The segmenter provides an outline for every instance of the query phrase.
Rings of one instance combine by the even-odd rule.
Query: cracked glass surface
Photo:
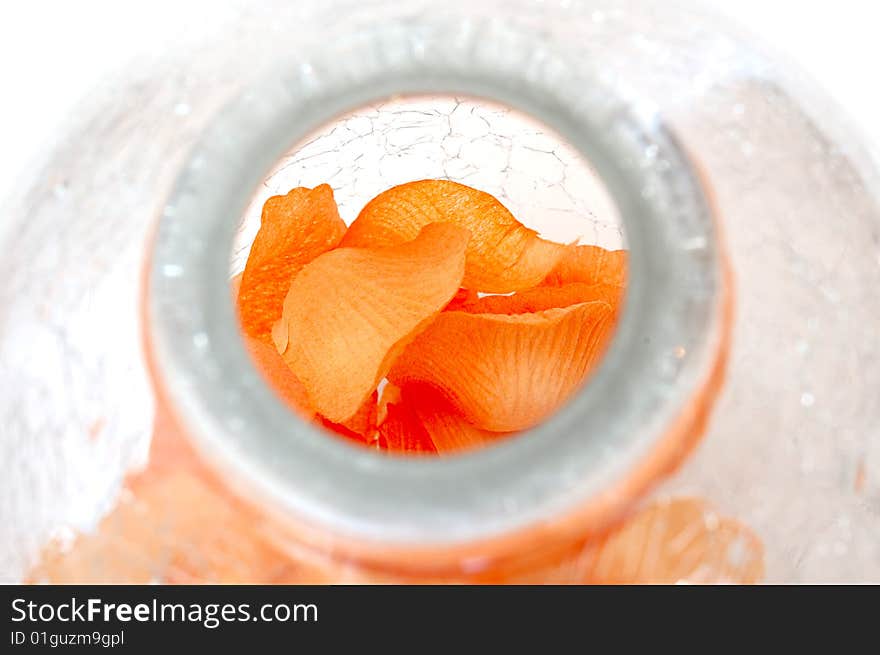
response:
[[[615,250],[624,247],[623,231],[617,212],[600,179],[583,158],[561,137],[530,117],[500,105],[476,99],[448,97],[399,98],[359,109],[319,129],[294,148],[270,172],[245,213],[234,246],[231,267],[233,274],[242,271],[259,224],[262,205],[271,195],[283,195],[296,186],[314,187],[323,183],[331,184],[342,219],[349,225],[370,199],[395,185],[421,179],[450,179],[493,194],[522,222],[546,238],[562,243],[584,242]]]

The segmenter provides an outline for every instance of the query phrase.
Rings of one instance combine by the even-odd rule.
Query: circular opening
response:
[[[599,282],[625,273],[624,237],[619,214],[600,177],[568,142],[546,125],[509,107],[470,97],[418,96],[395,98],[350,112],[310,133],[278,161],[255,192],[234,238],[230,267],[233,284],[238,290],[257,234],[263,229],[242,295],[235,294],[251,359],[297,419],[303,418],[348,442],[391,454],[448,456],[495,445],[536,425],[569,399],[597,366],[617,319],[604,316],[605,307],[582,311],[573,305],[603,301],[617,317],[623,300],[623,280],[610,285]],[[346,239],[312,248],[328,226],[313,224],[329,205],[348,227],[358,218],[356,229],[371,220],[368,205],[376,196],[399,198],[408,205],[393,219],[401,225],[430,210],[430,218],[467,227],[480,250],[467,262],[464,277],[476,280],[470,273],[507,246],[505,229],[532,229],[539,239],[557,246],[541,263],[536,279],[516,281],[505,287],[465,288],[463,279],[423,309],[418,331],[394,333],[363,367],[384,367],[353,390],[361,394],[356,415],[329,420],[327,401],[313,400],[314,385],[329,387],[334,401],[352,377],[342,373],[347,361],[334,370],[315,371],[308,363],[279,351],[268,333],[263,311],[274,312],[272,320],[307,322],[313,312],[280,313],[291,281],[303,269],[333,276],[335,268],[311,261],[339,248],[352,247]],[[426,283],[418,258],[402,276],[377,275],[367,287],[349,278],[338,280],[342,290],[310,297],[308,284],[288,299],[292,306],[302,310],[304,303],[344,303],[351,319],[336,325],[336,311],[324,322],[310,323],[305,339],[319,361],[333,362],[335,341],[345,340],[347,350],[371,347],[377,321],[397,319],[400,308],[394,292],[410,293]],[[449,330],[466,331],[471,338],[454,343],[455,365],[436,374],[423,370],[401,384],[402,370],[390,356],[431,358],[449,347]],[[413,182],[443,195],[438,204],[461,193],[451,210],[438,214],[426,194],[406,195]],[[329,184],[333,194],[317,205],[303,200],[307,191]],[[391,245],[369,232],[353,244],[360,248]],[[502,213],[508,222],[494,234],[477,222],[490,223]],[[441,312],[464,311],[470,315],[433,319]],[[525,267],[511,260],[504,263],[512,274]],[[467,188],[449,188],[432,182],[449,180]],[[478,207],[492,196],[501,206]],[[578,347],[585,338],[596,342],[589,348]],[[417,339],[408,350],[397,343]],[[602,327],[593,325],[601,312]],[[583,317],[560,316],[577,311]],[[493,404],[492,393],[503,397]]]
[[[488,543],[527,533],[541,525],[544,532],[572,515],[595,524],[612,519],[623,503],[641,493],[669,462],[647,458],[675,425],[680,433],[687,401],[704,386],[715,365],[723,331],[719,318],[724,284],[713,218],[694,167],[661,120],[641,103],[610,84],[581,61],[530,32],[519,32],[496,22],[450,18],[416,30],[411,23],[385,25],[307,52],[239,98],[216,121],[194,150],[163,212],[155,238],[150,283],[149,319],[157,374],[199,452],[240,489],[296,521],[346,535],[346,550],[380,558],[399,556],[392,546],[430,549],[432,558],[456,548],[480,549]],[[228,286],[229,255],[235,229],[256,188],[286,151],[329,118],[398,94],[486,97],[516,108],[551,126],[589,160],[603,179],[624,223],[631,256],[626,303],[615,337],[588,386],[526,438],[512,439],[465,457],[405,459],[348,447],[294,420],[258,377],[242,345]]]

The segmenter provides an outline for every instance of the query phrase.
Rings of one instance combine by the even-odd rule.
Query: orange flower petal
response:
[[[481,429],[471,424],[458,413],[440,391],[426,384],[412,384],[403,389],[401,393],[402,402],[410,408],[429,437],[438,453],[443,454],[471,450],[487,446],[500,439],[510,435],[510,433],[500,433]]]
[[[337,433],[367,444],[373,437],[377,427],[378,399],[378,392],[374,390],[353,416],[341,423],[335,423],[326,419],[322,420],[323,426]]]
[[[401,392],[400,388],[386,380],[384,387],[381,392],[378,402],[377,415],[377,425],[381,425],[387,418],[387,409],[390,404],[401,404]]]
[[[339,423],[352,417],[388,371],[397,355],[415,335],[422,331],[456,294],[463,274],[468,231],[450,224],[433,224],[425,227],[414,240],[397,246],[372,248],[340,248],[324,254],[305,266],[292,282],[284,302],[283,315],[272,331],[275,345],[291,369],[304,384],[315,409],[331,421]]]
[[[467,266],[462,286],[484,292],[505,293],[535,286],[550,272],[565,252],[566,247],[540,238],[536,232],[524,227],[493,195],[447,180],[423,180],[396,186],[378,195],[366,205],[343,238],[342,246],[381,246],[398,244],[413,239],[422,227],[430,223],[449,222],[468,229],[473,235],[467,251]]]
[[[344,438],[354,442],[361,446],[369,446],[370,444],[366,437],[362,434],[354,431],[341,424],[331,422],[316,415],[318,425],[324,429]]]
[[[265,381],[288,406],[305,420],[311,419],[314,415],[314,411],[311,407],[305,388],[292,372],[273,346],[266,342],[247,335],[243,333],[244,344],[253,364]],[[239,273],[230,280],[230,285],[234,301],[239,296],[239,291],[243,274]]]
[[[463,311],[474,314],[520,314],[537,312],[555,308],[560,308],[591,301],[604,301],[616,309],[620,302],[623,288],[605,284],[590,284],[578,282],[556,287],[538,287],[510,295],[491,295],[480,297],[473,296],[460,299],[450,305],[446,310]]]
[[[444,312],[408,346],[389,373],[388,379],[402,387],[409,382],[424,381],[442,389],[456,409],[470,422],[480,428],[501,432],[517,431],[531,427],[561,406],[580,385],[603,351],[614,324],[614,311],[608,303],[597,301],[526,314],[509,315]]]
[[[403,403],[389,402],[385,407],[386,417],[379,427],[380,447],[391,452],[404,453],[436,453],[437,451],[430,436],[411,406]]]
[[[255,338],[243,335],[246,347],[253,363],[266,382],[285,402],[288,406],[303,418],[307,420],[313,418],[315,411],[311,408],[309,398],[305,387],[288,366],[273,346]]]
[[[442,394],[428,385],[414,384],[407,387],[405,396],[399,387],[389,382],[384,388],[378,403],[377,419],[380,436],[379,446],[383,449],[405,452],[437,452],[441,454],[479,448],[501,437],[508,436],[507,433],[496,433],[480,429],[468,423],[456,412]],[[398,406],[392,413],[391,423],[383,425],[388,418],[388,408],[392,405]],[[404,437],[400,432],[405,429],[414,430],[414,436]]]
[[[290,407],[306,420],[314,419],[317,424],[335,433],[367,446],[370,439],[376,432],[378,392],[374,392],[350,419],[341,424],[332,422],[316,414],[309,405],[310,401],[304,386],[292,372],[274,346],[244,335],[245,344],[253,363],[269,385],[275,390]],[[230,280],[233,298],[237,298],[242,276],[241,272]]]
[[[462,288],[461,287],[445,309],[447,311],[453,311],[461,308],[478,300],[479,296],[477,292],[472,290]]]
[[[241,322],[246,334],[253,337],[268,340],[274,323],[281,317],[283,301],[291,281],[303,266],[319,255],[335,247],[343,237],[346,227],[339,215],[331,187],[323,184],[313,189],[297,187],[284,196],[272,196],[263,206],[260,228],[253,243],[242,278],[238,296]]]
[[[614,584],[641,583],[662,584],[687,583],[716,584],[722,583],[749,584],[760,581],[763,575],[763,547],[760,540],[748,527],[733,519],[716,516],[700,499],[677,499],[655,503],[640,511],[599,541],[587,547],[578,559],[576,579],[596,584]]]
[[[557,286],[575,282],[591,284],[602,284],[623,287],[626,282],[628,254],[626,250],[610,251],[595,245],[581,245],[568,248],[564,254],[544,281],[545,285]]]

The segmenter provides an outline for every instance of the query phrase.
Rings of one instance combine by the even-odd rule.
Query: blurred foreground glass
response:
[[[616,2],[447,4],[443,17],[427,6],[337,2],[330,6],[241,8],[216,34],[157,59],[96,93],[5,213],[0,320],[0,455],[8,473],[0,483],[0,578],[69,581],[369,581],[373,580],[654,581],[643,562],[677,526],[651,519],[626,535],[641,566],[595,563],[605,532],[663,499],[692,495],[679,511],[719,536],[724,563],[707,573],[684,545],[664,571],[688,581],[752,581],[762,574],[756,543],[726,541],[727,515],[747,525],[763,541],[764,579],[772,582],[880,581],[880,295],[880,219],[876,167],[834,106],[788,66],[715,21],[684,6],[642,7]],[[325,450],[306,434],[294,438],[306,460],[288,461],[288,451],[236,448],[255,435],[216,448],[214,424],[235,432],[224,380],[234,379],[244,393],[263,393],[240,353],[218,353],[241,365],[217,374],[214,406],[183,376],[169,376],[170,347],[160,365],[160,402],[150,468],[121,492],[125,471],[144,464],[155,413],[141,353],[141,275],[156,218],[186,233],[164,235],[196,261],[207,244],[186,232],[187,189],[198,187],[213,166],[252,190],[291,142],[244,150],[240,134],[223,131],[236,117],[219,111],[228,101],[250,108],[250,119],[272,122],[271,97],[249,98],[244,88],[277,72],[300,99],[317,98],[331,76],[339,89],[359,89],[368,70],[401,79],[400,63],[451,62],[469,47],[472,57],[458,81],[494,69],[495,86],[446,91],[489,95],[546,118],[577,148],[589,142],[606,153],[623,151],[582,135],[603,122],[632,128],[631,160],[590,160],[602,174],[617,169],[628,180],[659,180],[657,188],[610,183],[614,204],[583,206],[588,179],[556,185],[576,194],[572,212],[592,211],[613,239],[618,209],[643,280],[680,269],[681,259],[655,270],[649,263],[661,246],[689,253],[706,279],[677,278],[679,292],[708,308],[684,323],[703,352],[673,349],[644,368],[669,384],[632,388],[629,398],[669,396],[643,425],[640,403],[604,404],[605,433],[576,432],[564,415],[510,449],[454,464],[464,471],[491,465],[500,477],[484,478],[491,504],[439,493],[432,511],[427,493],[404,494],[443,472],[400,461],[390,469],[342,450]],[[528,188],[541,147],[531,156],[497,165],[510,209],[554,207],[550,193]],[[674,243],[639,243],[632,210],[641,202],[658,218],[664,210],[691,216],[701,230]],[[285,466],[306,466],[313,456],[364,476],[387,474],[397,480],[381,494],[367,486],[339,496],[340,478],[278,477]],[[367,200],[358,164],[341,159],[349,151],[339,143],[302,170],[338,187],[337,194]],[[358,96],[384,102],[365,116],[364,131],[395,131],[391,95],[413,89],[372,87]],[[319,63],[334,48],[355,51],[375,37],[402,49],[377,52],[373,61],[338,59],[329,77]],[[691,414],[669,460],[643,469],[643,453],[662,443],[675,415]],[[378,159],[373,179],[396,183],[394,137],[365,149]],[[701,447],[673,477],[663,478],[699,436],[726,356],[727,372]],[[634,373],[624,334],[595,386]],[[301,102],[300,125],[316,128],[350,106]],[[205,292],[205,303],[180,309],[193,324],[220,311],[221,292]],[[469,163],[467,152],[441,149],[420,159],[436,165]],[[218,186],[214,197],[191,196],[237,218],[246,207],[223,206],[230,189]],[[492,155],[477,148],[470,158],[491,188]],[[186,272],[149,259],[148,274],[173,280]],[[729,350],[723,313],[733,288],[736,307]],[[529,136],[518,130],[495,149],[510,155]],[[527,471],[511,464],[530,451],[549,454]],[[426,101],[436,116],[455,116],[447,98]],[[358,492],[366,498],[396,497],[399,504],[351,505]],[[664,301],[634,289],[633,311]],[[119,504],[95,537],[75,537]],[[499,480],[506,464],[519,489],[507,494]],[[660,340],[660,332],[638,333],[634,325],[629,342]],[[452,78],[424,76],[425,89],[439,89]],[[661,206],[676,191],[695,206]],[[291,494],[304,503],[291,531]],[[327,527],[361,509],[364,521]],[[725,245],[734,283],[724,283]],[[511,79],[530,80],[528,89],[504,86]],[[594,508],[563,522],[574,506]],[[670,299],[670,320],[685,320]],[[468,172],[446,168],[445,174],[458,180]],[[267,405],[262,421],[282,417]],[[218,290],[229,268],[215,270]],[[590,127],[568,117],[592,115]],[[586,459],[565,460],[568,447]],[[428,169],[411,178],[444,176]],[[500,518],[476,526],[475,516]],[[445,61],[435,43],[449,46]]]

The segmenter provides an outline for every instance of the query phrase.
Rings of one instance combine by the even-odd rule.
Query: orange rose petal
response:
[[[239,293],[240,320],[246,334],[252,337],[269,340],[273,324],[281,317],[283,301],[293,278],[303,266],[319,255],[335,247],[343,237],[346,227],[339,215],[331,187],[323,184],[313,189],[297,187],[284,196],[273,196],[263,205],[261,225],[252,246],[242,278]]]
[[[591,284],[602,284],[623,287],[626,282],[628,252],[624,250],[611,251],[594,245],[581,245],[567,248],[564,254],[544,281],[544,285],[558,286],[575,282]]]
[[[399,353],[413,337],[423,330],[457,293],[463,273],[468,231],[450,224],[433,224],[425,227],[413,241],[390,247],[364,248],[339,248],[320,256],[304,267],[291,284],[284,302],[283,316],[272,331],[275,345],[293,372],[304,383],[315,410],[331,421],[339,423],[351,418],[385,375]]]
[[[447,311],[452,311],[460,309],[464,306],[471,304],[479,299],[479,296],[477,292],[472,290],[461,288],[449,303],[445,309]]]
[[[411,384],[403,391],[393,383],[386,383],[378,403],[378,422],[380,434],[388,415],[388,408],[392,405],[400,406],[392,414],[392,422],[383,430],[404,430],[409,424],[409,429],[414,430],[415,436],[410,439],[417,444],[427,444],[428,439],[433,444],[430,448],[420,447],[417,451],[445,453],[478,448],[508,434],[492,432],[478,428],[470,424],[457,414],[441,392],[426,384]],[[406,444],[406,439],[401,436],[393,437],[390,447],[384,435],[380,443],[381,447],[390,450],[400,449],[401,444]]]
[[[281,398],[294,411],[307,421],[314,416],[314,411],[310,406],[310,402],[304,386],[292,372],[273,346],[259,339],[243,334],[244,344],[253,364],[265,381]],[[234,300],[239,297],[238,292],[241,284],[242,274],[240,273],[229,281]]]
[[[262,341],[249,336],[243,335],[246,347],[253,363],[266,382],[285,402],[289,407],[306,420],[311,419],[315,413],[311,407],[309,397],[303,384],[290,369],[274,347]]]
[[[377,421],[377,407],[378,393],[374,392],[352,417],[342,424],[334,423],[318,415],[309,406],[308,395],[303,384],[296,377],[278,353],[274,345],[268,345],[261,341],[244,335],[245,343],[253,363],[266,380],[294,411],[306,420],[313,419],[322,427],[346,438],[367,446],[376,431]],[[242,273],[231,278],[230,284],[235,299],[238,295]]]
[[[760,540],[748,527],[733,519],[716,516],[700,499],[677,499],[651,504],[627,520],[624,524],[584,550],[577,562],[578,571],[574,578],[588,583],[607,584],[647,583],[654,584],[694,583],[705,584],[749,584],[759,582],[763,575],[763,547]]]
[[[353,416],[342,423],[343,426],[354,432],[366,436],[370,436],[376,425],[378,392],[374,390]]]
[[[480,429],[466,421],[461,415],[457,413],[441,392],[425,384],[414,384],[406,387],[401,394],[402,400],[411,410],[429,437],[439,454],[467,451],[483,447],[511,434],[501,433]]]
[[[363,434],[352,430],[341,424],[335,423],[321,418],[317,414],[318,425],[324,429],[329,431],[339,436],[356,443],[361,446],[369,446],[370,444],[367,437]]]
[[[429,434],[411,406],[398,402],[389,402],[385,409],[386,415],[385,419],[378,428],[380,437],[380,447],[391,452],[410,454],[436,453],[437,451]]]
[[[475,427],[459,416],[452,412],[431,408],[429,413],[417,412],[424,422],[428,433],[438,453],[443,454],[457,453],[474,450],[488,446],[511,434],[494,432]]]
[[[560,308],[591,301],[604,301],[616,309],[620,302],[623,288],[605,284],[572,283],[556,287],[538,287],[509,295],[490,295],[482,297],[473,296],[458,300],[455,304],[451,303],[447,310],[463,311],[474,314],[520,314],[537,312],[555,308]]]
[[[444,312],[406,348],[388,375],[389,380],[402,387],[407,383],[423,381],[442,389],[456,409],[469,421],[478,427],[499,432],[517,431],[531,427],[561,406],[580,385],[603,351],[614,324],[614,310],[608,303],[597,301],[526,314],[509,315]]]
[[[382,246],[398,244],[413,239],[424,226],[430,223],[452,223],[468,229],[472,236],[467,252],[467,266],[462,286],[485,292],[506,293],[535,286],[545,278],[565,252],[566,246],[540,239],[536,232],[525,227],[494,197],[484,192],[447,180],[424,180],[396,186],[378,195],[366,205],[343,238],[342,246]]]
[[[325,427],[345,436],[368,443],[375,433],[377,425],[378,399],[378,392],[374,391],[361,406],[353,416],[341,423],[335,423],[325,418],[322,422]]]
[[[401,404],[401,392],[400,388],[386,380],[384,387],[381,392],[377,405],[377,426],[380,426],[387,419],[387,409],[390,404]]]

